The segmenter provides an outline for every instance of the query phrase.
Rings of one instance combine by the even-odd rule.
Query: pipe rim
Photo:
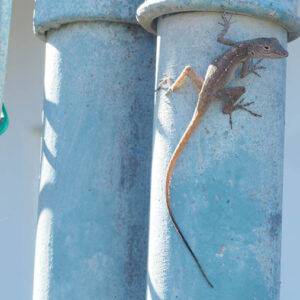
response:
[[[300,36],[300,18],[292,11],[277,3],[271,3],[265,0],[255,1],[243,1],[239,0],[234,2],[228,0],[225,2],[206,0],[197,0],[192,2],[183,0],[149,0],[151,1],[146,1],[138,8],[136,17],[140,25],[146,30],[151,33],[156,34],[156,23],[158,18],[167,15],[188,12],[223,12],[226,6],[226,11],[230,14],[236,14],[263,18],[276,23],[283,27],[287,31],[288,41],[292,41]]]

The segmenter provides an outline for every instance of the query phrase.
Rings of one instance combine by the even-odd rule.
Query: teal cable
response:
[[[0,119],[0,135],[4,133],[7,129],[9,125],[9,120],[8,116],[4,103],[2,105],[3,116],[4,115],[2,119]]]

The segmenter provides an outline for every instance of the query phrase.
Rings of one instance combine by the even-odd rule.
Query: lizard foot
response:
[[[246,111],[255,117],[262,117],[262,115],[255,113],[252,111],[246,108],[247,107],[255,103],[253,102],[243,103],[245,99],[244,98],[242,99],[234,106],[235,110],[244,110]]]
[[[233,22],[231,22],[232,16],[231,14],[228,20],[226,12],[225,10],[224,13],[223,12],[222,17],[223,23],[219,22],[217,23],[220,25],[225,28],[222,30],[225,32],[227,32],[229,29],[231,24],[235,23]]]
[[[260,59],[255,63],[254,64],[252,59],[251,62],[248,67],[248,69],[246,73],[246,75],[248,75],[252,73],[259,77],[261,77],[261,75],[255,71],[259,70],[263,70],[267,68],[263,66],[259,66],[259,65],[263,59]]]
[[[243,110],[251,114],[252,116],[257,117],[261,117],[263,116],[252,111],[246,108],[255,103],[253,101],[251,102],[243,103],[245,99],[243,97],[237,104],[233,106],[230,113],[229,114],[229,121],[231,129],[232,129],[232,113],[235,111],[239,110]]]
[[[159,83],[157,89],[155,89],[155,92],[159,91],[167,82],[168,86],[172,86],[173,81],[172,80],[170,77],[165,77],[163,78],[159,81]],[[167,93],[171,93],[170,92],[171,87],[167,90],[166,94],[167,96]]]

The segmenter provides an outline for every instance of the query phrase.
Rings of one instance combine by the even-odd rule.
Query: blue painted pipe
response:
[[[0,58],[0,135],[4,133],[7,129],[9,124],[9,120],[7,112],[4,103],[4,92],[5,82],[6,68],[7,56],[9,37],[11,16],[12,2],[11,0],[0,0]]]
[[[238,111],[233,113],[233,129],[230,128],[228,116],[222,114],[223,101],[213,102],[207,113],[194,132],[178,160],[173,173],[170,191],[171,205],[175,219],[200,262],[208,278],[215,285],[213,290],[205,281],[192,257],[172,224],[167,209],[165,197],[165,178],[168,164],[175,148],[191,119],[196,105],[198,92],[188,78],[179,90],[166,96],[163,90],[159,91],[155,98],[151,195],[149,239],[147,300],[168,299],[229,299],[279,299],[280,279],[280,257],[284,124],[286,60],[264,60],[262,64],[268,68],[260,71],[261,78],[253,75],[241,80],[236,74],[231,86],[244,86],[247,90],[245,97],[247,102],[256,102],[250,107],[263,118],[255,118],[246,112]],[[221,1],[147,0],[138,10],[138,19],[143,27],[157,34],[157,56],[156,85],[165,75],[175,79],[187,65],[191,65],[203,78],[210,62],[229,47],[217,43],[217,36],[221,29],[219,24],[221,16],[220,12],[224,10],[234,13],[232,25],[227,36],[233,40],[244,40],[259,37],[277,37],[285,48],[287,40],[297,37],[300,31],[300,23],[295,14],[296,1]]]
[[[153,96],[155,40],[135,23],[133,16],[139,1],[122,1],[118,7],[111,1],[100,1],[96,7],[93,1],[69,1],[37,0],[35,15],[35,30],[46,42],[45,93],[39,207],[36,241],[36,252],[34,278],[34,300],[81,299],[89,300],[100,299],[144,299],[146,291],[146,271],[152,137],[153,115]],[[119,13],[119,18],[112,18]]]

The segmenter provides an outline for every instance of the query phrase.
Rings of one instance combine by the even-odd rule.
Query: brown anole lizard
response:
[[[241,96],[245,93],[246,89],[242,86],[236,87],[226,87],[233,77],[238,66],[242,63],[242,68],[240,76],[242,78],[252,73],[260,77],[256,70],[265,68],[258,65],[263,58],[284,58],[288,56],[288,52],[284,49],[276,38],[259,38],[237,42],[224,38],[231,24],[225,13],[222,15],[223,23],[218,23],[224,27],[220,33],[217,40],[220,43],[231,47],[231,48],[213,60],[209,66],[204,80],[189,66],[185,67],[183,71],[171,87],[167,90],[166,95],[174,91],[180,87],[187,76],[191,79],[194,84],[199,91],[198,101],[192,118],[187,128],[172,155],[167,171],[165,188],[167,208],[171,219],[178,233],[188,249],[198,266],[207,283],[213,288],[212,284],[207,277],[202,267],[193,251],[181,231],[174,218],[170,204],[170,186],[171,176],[176,162],[182,151],[196,127],[203,117],[211,103],[215,100],[227,99],[228,100],[223,107],[222,113],[230,116],[230,125],[232,129],[232,112],[239,110],[244,110],[256,117],[262,117],[247,108],[254,102],[243,103],[243,99],[237,102]],[[157,90],[159,90],[168,79],[164,78],[160,83]],[[256,64],[252,64],[252,58],[261,58]]]

